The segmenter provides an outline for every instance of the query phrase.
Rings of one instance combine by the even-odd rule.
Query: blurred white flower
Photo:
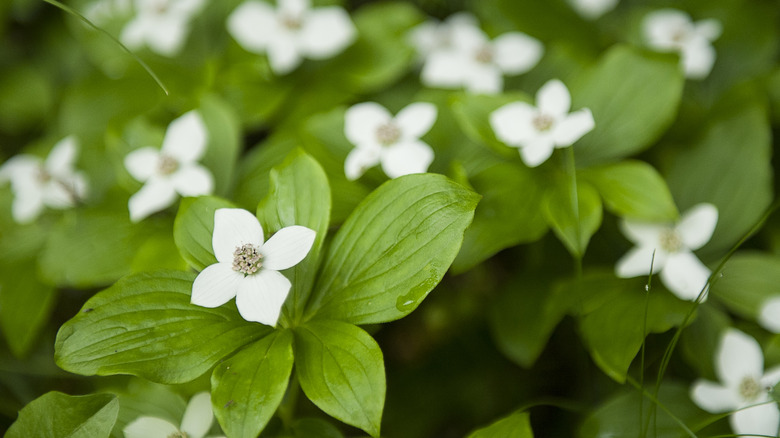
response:
[[[621,229],[624,235],[636,245],[616,263],[616,275],[624,279],[649,274],[652,260],[653,272],[660,272],[660,277],[664,285],[679,298],[685,300],[695,300],[706,284],[711,272],[692,252],[704,246],[710,239],[715,229],[718,218],[717,208],[713,204],[701,203],[688,210],[676,225],[662,224],[625,220],[621,224]]]
[[[568,0],[569,3],[576,12],[585,19],[594,20],[600,17],[609,11],[615,8],[619,1],[620,0]]]
[[[464,27],[475,28],[479,27],[478,21],[471,13],[461,12],[452,15],[442,22],[437,20],[429,20],[414,27],[408,34],[409,41],[419,55],[424,59],[436,51],[454,49],[455,47],[455,40],[454,36],[458,34],[459,29]]]
[[[265,242],[263,230],[257,218],[247,210],[224,208],[215,211],[212,243],[214,254],[218,262],[207,267],[199,273],[193,284],[191,302],[196,305],[212,308],[220,306],[235,297],[238,310],[244,319],[272,326],[276,325],[283,305],[291,287],[290,281],[278,271],[293,267],[304,259],[312,247],[317,232],[305,227],[293,225],[281,229]]]
[[[723,335],[716,354],[715,372],[721,384],[700,379],[695,382],[691,389],[691,397],[698,406],[711,413],[734,411],[729,418],[733,431],[741,436],[777,436],[780,425],[780,411],[776,402],[771,401],[769,390],[780,381],[780,367],[773,368],[764,373],[764,360],[761,348],[755,339],[736,329],[730,328]]]
[[[680,54],[682,67],[686,77],[693,79],[703,79],[709,74],[715,61],[716,53],[711,43],[720,36],[722,30],[720,22],[714,19],[701,20],[694,23],[687,13],[673,9],[662,9],[648,14],[644,17],[642,26],[644,37],[648,46],[653,49],[662,52],[675,52]]]
[[[469,92],[493,94],[503,91],[503,75],[516,75],[528,71],[538,63],[543,53],[543,46],[538,40],[519,32],[504,33],[491,41],[480,29],[473,25],[462,24],[451,26],[449,30],[450,47],[433,51],[428,56],[421,73],[421,80],[425,86],[447,88],[455,88],[464,87]]]
[[[538,90],[536,96],[536,107],[524,102],[513,102],[499,108],[490,114],[490,124],[499,140],[510,146],[517,147],[524,162],[531,167],[536,167],[548,159],[555,148],[568,147],[595,127],[591,111],[586,107],[569,114],[571,103],[570,95],[567,88],[561,81],[555,79],[549,81]]]
[[[132,10],[131,4],[131,0],[96,0],[89,4],[85,10],[84,15],[85,17],[96,24],[101,24],[110,19],[120,16],[129,14]]]
[[[128,204],[131,220],[136,222],[173,204],[177,198],[177,193],[183,196],[198,196],[211,194],[214,186],[213,177],[209,170],[196,162],[205,154],[208,136],[207,128],[197,111],[190,111],[172,122],[167,129],[161,149],[149,146],[134,150],[125,157],[124,164],[129,173],[137,180],[144,183],[143,187],[129,199]]]
[[[185,43],[189,30],[189,24],[193,17],[200,11],[204,4],[204,0],[135,0],[134,4],[136,12],[136,16],[128,22],[121,32],[120,39],[126,46],[132,49],[137,49],[146,45],[154,52],[164,56],[174,56],[178,54]]]
[[[228,18],[227,25],[228,30],[235,40],[245,49],[251,52],[261,54],[266,53],[272,70],[278,74],[285,74],[295,69],[301,62],[303,58],[316,59],[324,59],[332,57],[341,52],[355,40],[356,30],[347,12],[340,7],[334,6],[311,9],[309,0],[278,0],[276,9],[266,2],[258,0],[248,0],[236,8]]]
[[[45,206],[56,209],[63,209],[72,207],[86,196],[87,184],[83,173],[74,169],[78,148],[77,141],[72,135],[61,140],[54,146],[45,160],[29,154],[20,154],[11,158],[0,167],[0,184],[10,182],[14,197],[12,208],[12,216],[17,223],[29,223],[35,220],[40,214]]]
[[[759,310],[758,321],[761,326],[773,333],[780,333],[780,296],[775,296],[767,299],[763,302]]]
[[[211,427],[214,417],[211,405],[210,393],[206,392],[201,392],[192,397],[185,411],[180,428],[164,419],[147,416],[142,416],[126,425],[123,431],[125,438],[204,438]]]
[[[387,176],[394,178],[409,174],[426,172],[434,157],[434,152],[428,144],[420,140],[420,137],[429,131],[437,119],[437,108],[431,103],[414,103],[403,108],[394,118],[384,106],[371,102],[365,102],[350,107],[345,113],[345,137],[356,146],[348,155],[345,162],[345,173],[348,179],[353,180],[357,179],[369,168],[379,164]]]

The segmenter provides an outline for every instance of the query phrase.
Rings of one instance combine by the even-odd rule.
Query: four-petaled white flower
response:
[[[17,223],[28,223],[34,221],[41,213],[45,206],[56,209],[63,209],[72,207],[86,196],[87,184],[83,173],[76,171],[74,167],[78,149],[75,137],[70,136],[61,140],[54,146],[45,160],[29,154],[20,154],[13,157],[0,167],[0,185],[10,181],[14,197],[12,208],[12,216]]]
[[[180,426],[178,427],[166,420],[149,416],[142,416],[127,424],[123,430],[125,438],[203,438],[211,427],[214,417],[211,405],[210,393],[206,392],[201,392],[192,397],[186,409]]]
[[[780,296],[774,296],[765,300],[762,304],[759,310],[758,321],[761,326],[774,333],[780,333]]]
[[[524,102],[513,102],[499,108],[490,114],[490,124],[498,139],[508,145],[520,148],[519,152],[526,165],[533,167],[540,165],[550,157],[554,149],[570,146],[584,135],[593,129],[595,125],[591,111],[586,107],[569,114],[571,100],[567,87],[560,81],[555,79],[549,81],[539,89],[536,95],[536,107]]]
[[[244,319],[272,326],[276,325],[283,305],[291,287],[290,281],[278,271],[290,268],[303,260],[312,247],[317,232],[305,227],[296,225],[282,228],[265,242],[262,226],[254,215],[243,209],[222,208],[215,211],[212,243],[214,254],[218,262],[207,267],[195,278],[190,302],[197,305],[211,308],[220,306],[235,297],[239,312]]]
[[[175,56],[181,51],[189,32],[189,24],[192,18],[200,11],[204,4],[204,0],[135,0],[134,4],[137,15],[124,26],[119,39],[129,48],[136,49],[146,45],[154,52],[164,56]]]
[[[507,32],[491,40],[478,27],[462,23],[450,27],[448,39],[452,42],[449,47],[434,51],[428,55],[421,73],[421,80],[424,85],[432,87],[451,88],[465,87],[468,92],[493,94],[503,91],[503,74],[514,75],[523,73],[534,67],[542,57],[543,47],[539,41],[521,32]]]
[[[706,284],[711,272],[692,252],[704,246],[710,239],[715,229],[718,218],[717,208],[713,204],[702,203],[693,207],[685,213],[677,224],[661,224],[626,220],[621,223],[621,230],[636,246],[621,258],[616,265],[616,273],[618,277],[626,278],[649,274],[652,261],[653,272],[660,272],[660,277],[664,285],[679,298],[685,300],[695,300]]]
[[[680,54],[682,67],[686,77],[694,79],[703,79],[709,74],[715,61],[716,53],[711,43],[720,36],[722,30],[720,22],[714,19],[701,20],[694,23],[687,13],[674,9],[664,9],[648,13],[643,20],[643,32],[647,45],[652,49],[663,52],[675,52]]]
[[[345,162],[345,173],[348,179],[353,180],[358,178],[369,168],[381,163],[382,168],[387,176],[394,178],[409,174],[426,172],[434,157],[434,153],[431,147],[419,138],[430,130],[437,117],[437,108],[431,103],[413,103],[404,108],[394,117],[382,106],[373,102],[365,102],[350,107],[345,113],[345,137],[356,146],[348,155]]]
[[[340,7],[332,6],[312,9],[309,0],[278,0],[276,9],[266,2],[258,0],[248,0],[235,9],[228,18],[227,24],[228,30],[235,40],[245,49],[251,52],[260,54],[267,53],[269,63],[273,71],[278,74],[285,74],[295,69],[301,62],[303,58],[318,59],[330,58],[341,52],[355,40],[356,30],[347,12]]]
[[[691,397],[698,406],[711,413],[734,411],[729,419],[733,431],[741,436],[777,436],[780,425],[780,411],[776,402],[771,401],[769,390],[780,381],[780,367],[775,367],[764,373],[764,360],[760,345],[753,338],[738,330],[729,327],[722,338],[716,354],[715,371],[722,384],[701,380],[696,381],[691,389]]]
[[[129,173],[137,180],[144,183],[143,187],[129,199],[129,208],[131,220],[136,222],[173,204],[177,197],[177,193],[183,196],[198,196],[212,194],[214,183],[212,174],[197,162],[205,153],[208,137],[207,129],[200,115],[195,111],[190,111],[172,122],[167,129],[160,151],[154,147],[144,147],[133,151],[125,157],[124,164]]]
[[[455,37],[461,27],[468,28],[478,28],[478,21],[472,14],[465,12],[461,12],[452,15],[442,22],[434,19],[429,20],[414,27],[408,34],[409,41],[419,55],[425,60],[428,56],[437,51],[455,49]]]
[[[584,18],[590,20],[594,20],[600,17],[609,11],[615,8],[619,1],[620,0],[568,0],[575,11]]]

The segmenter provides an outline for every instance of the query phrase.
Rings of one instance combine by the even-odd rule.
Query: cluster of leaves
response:
[[[780,124],[780,12],[772,1],[709,0],[623,2],[596,22],[580,18],[565,1],[379,2],[313,1],[316,6],[346,6],[357,30],[356,42],[331,59],[306,61],[291,74],[275,75],[265,57],[245,51],[225,30],[226,17],[243,1],[213,1],[194,19],[184,50],[172,59],[144,49],[133,59],[112,39],[52,5],[34,0],[16,0],[0,5],[0,33],[7,43],[0,53],[0,138],[3,160],[21,152],[44,155],[57,140],[72,134],[80,143],[78,166],[89,177],[90,193],[75,209],[47,211],[31,224],[17,224],[11,215],[12,190],[0,187],[0,426],[11,436],[123,436],[123,427],[142,415],[180,422],[188,396],[208,389],[219,430],[230,437],[340,437],[354,435],[510,437],[547,436],[675,436],[729,433],[724,416],[707,413],[690,401],[689,386],[698,377],[716,381],[715,357],[722,332],[735,326],[760,340],[768,366],[780,363],[780,337],[756,324],[762,303],[780,293],[780,223],[769,207],[775,198],[774,132]],[[276,328],[243,320],[233,303],[212,309],[189,304],[195,273],[216,261],[211,245],[215,209],[235,206],[255,212],[266,233],[299,224],[318,232],[312,251],[302,263],[284,272],[293,285]],[[443,17],[463,9],[473,12],[489,35],[520,30],[546,45],[540,64],[521,76],[506,78],[504,93],[487,95],[422,87],[419,62],[408,32],[432,15]],[[715,273],[707,302],[682,301],[656,281],[616,278],[613,265],[631,247],[619,231],[619,220],[675,223],[681,212],[704,201],[718,207],[719,220],[711,241],[696,253]],[[182,199],[177,205],[134,224],[127,213],[128,198],[140,187],[122,162],[131,150],[161,143],[168,122],[195,108],[210,134],[202,164],[214,174],[215,195]],[[396,112],[411,102],[432,102],[439,117],[424,139],[436,153],[429,172],[390,180],[376,167],[354,182],[344,175],[344,160],[352,148],[343,131],[347,106],[373,100]],[[596,129],[540,166],[532,168],[494,135],[489,114],[509,102],[532,102],[532,94],[551,78],[562,79],[572,93],[572,108],[590,108]],[[642,46],[641,19],[648,11],[671,6],[723,23],[723,35],[714,43],[718,58],[710,76],[700,81],[685,80],[677,55],[653,53]],[[100,24],[109,35],[118,35],[129,17],[118,14]],[[92,1],[75,0],[66,6],[84,12]]]

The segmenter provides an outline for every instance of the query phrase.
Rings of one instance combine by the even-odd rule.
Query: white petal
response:
[[[180,167],[171,177],[172,184],[177,192],[183,196],[199,196],[212,194],[214,186],[213,176],[206,168],[197,164],[185,164]]]
[[[311,59],[323,59],[332,57],[342,51],[355,40],[356,30],[347,12],[342,8],[333,6],[314,9],[308,14],[299,35],[299,43],[303,52]]]
[[[216,263],[209,266],[199,273],[193,284],[191,299],[191,303],[199,306],[211,308],[218,307],[224,304],[237,295],[240,283],[244,280],[244,275],[232,269],[232,263]]]
[[[209,392],[200,392],[192,397],[188,404],[183,417],[181,425],[181,430],[187,433],[189,438],[203,438],[209,430],[213,421],[213,414],[210,395]]]
[[[655,273],[662,269],[666,261],[666,253],[662,251],[656,250],[653,257],[654,248],[646,246],[638,246],[628,251],[617,263],[615,269],[616,275],[621,278],[630,278],[650,274],[651,264]]]
[[[509,32],[499,36],[493,40],[494,57],[494,61],[504,73],[512,75],[524,73],[534,67],[540,60],[544,51],[543,46],[539,41],[523,33],[517,32]]]
[[[352,181],[357,179],[364,174],[367,169],[377,165],[380,161],[380,153],[381,149],[378,147],[354,147],[349,153],[345,161],[345,174],[348,180]]]
[[[418,25],[411,29],[408,35],[409,41],[418,53],[425,56],[430,53],[439,46],[441,40],[439,28],[440,24],[434,20],[429,20]]]
[[[57,143],[50,152],[44,164],[45,169],[52,175],[59,177],[67,177],[72,174],[78,151],[78,147],[76,139],[72,136],[68,136]]]
[[[770,388],[776,386],[780,381],[780,366],[775,366],[765,372],[763,376],[760,380],[760,383],[762,386]]]
[[[703,41],[693,44],[685,45],[681,53],[681,61],[686,77],[690,79],[703,79],[707,77],[712,69],[716,59],[716,54],[715,49],[707,42]]]
[[[158,169],[160,157],[160,151],[152,147],[144,147],[128,153],[123,162],[125,167],[132,177],[141,182],[145,182],[153,175],[158,174]]]
[[[588,108],[584,108],[567,115],[561,120],[556,123],[553,134],[555,141],[556,147],[563,147],[570,146],[595,127],[595,123],[591,112]]]
[[[176,426],[165,420],[153,417],[143,416],[126,425],[123,431],[125,438],[166,438],[180,431]]]
[[[711,272],[694,254],[688,251],[682,251],[674,254],[669,254],[665,264],[660,273],[661,280],[665,286],[679,298],[685,300],[695,300],[705,286]]]
[[[62,209],[71,207],[75,204],[74,193],[75,188],[64,185],[67,181],[57,181],[51,180],[42,188],[42,194],[43,204],[51,208]]]
[[[402,138],[410,140],[417,139],[427,133],[431,128],[435,122],[437,117],[437,109],[435,105],[427,102],[419,102],[411,104],[400,110],[394,119],[395,122],[400,129],[402,134]]]
[[[503,89],[503,77],[500,68],[496,65],[477,62],[473,62],[465,66],[465,71],[464,84],[467,90],[472,93],[493,94],[500,93]]]
[[[220,263],[232,263],[234,258],[233,254],[237,247],[247,244],[252,244],[258,246],[262,246],[264,241],[264,236],[262,227],[255,215],[244,209],[232,208],[222,208],[216,210],[214,216],[214,229],[212,237],[212,244],[215,256]]]
[[[277,232],[262,246],[261,251],[263,255],[263,259],[262,263],[264,268],[277,271],[287,269],[297,264],[303,260],[309,252],[312,246],[316,236],[316,232],[306,227],[293,225],[281,229]]]
[[[408,141],[410,142],[399,143],[385,148],[382,152],[381,162],[382,168],[386,175],[391,178],[396,178],[407,174],[422,173],[426,172],[434,158],[434,153],[431,147],[427,144],[421,141]]]
[[[300,65],[303,59],[299,47],[295,44],[295,40],[290,36],[281,34],[269,43],[267,51],[269,64],[274,72],[279,75],[283,75],[292,71]]]
[[[721,35],[722,31],[722,26],[719,20],[713,19],[704,19],[706,20],[701,20],[694,23],[694,31],[696,35],[706,40],[713,41]]]
[[[190,163],[199,160],[203,155],[205,151],[208,138],[208,132],[205,123],[200,115],[197,111],[190,111],[171,122],[167,129],[161,150],[163,154],[169,155],[181,163]]]
[[[705,245],[710,239],[716,227],[718,219],[718,210],[714,205],[706,203],[701,203],[691,208],[684,213],[680,221],[676,227],[676,230],[686,247],[692,250],[698,249]]]
[[[150,27],[150,23],[142,17],[136,17],[126,24],[120,35],[120,41],[126,46],[131,49],[137,49],[143,46]]]
[[[746,435],[751,434],[762,436],[777,436],[780,423],[780,412],[776,403],[770,403],[751,407],[734,413],[730,416],[730,423],[734,432],[738,434]]]
[[[544,137],[537,137],[527,142],[520,150],[521,157],[526,165],[530,167],[535,167],[546,161],[552,154],[554,147],[552,139]]]
[[[186,40],[189,28],[186,19],[182,17],[167,15],[169,16],[159,17],[151,22],[154,24],[147,29],[146,42],[151,50],[161,55],[171,57],[177,55],[181,50]]]
[[[377,130],[380,126],[388,123],[392,121],[392,116],[385,107],[375,102],[364,102],[352,106],[345,111],[345,119],[344,130],[346,138],[352,143],[356,145],[361,144],[372,144],[377,142]]]
[[[571,102],[569,91],[561,81],[556,79],[552,79],[546,83],[537,91],[536,98],[536,105],[541,113],[551,116],[557,120],[562,119],[568,112],[570,108]]]
[[[456,26],[452,27],[450,34],[453,46],[455,50],[466,52],[474,52],[489,44],[490,42],[486,34],[477,26],[465,25],[467,26]]]
[[[277,0],[277,10],[279,14],[286,16],[299,17],[309,10],[311,7],[310,0]]]
[[[780,333],[780,296],[775,296],[764,301],[759,311],[758,320],[759,324],[766,329],[774,333]]]
[[[40,190],[31,190],[23,193],[18,193],[16,194],[12,204],[12,215],[15,221],[21,224],[29,223],[33,221],[39,216],[43,209],[43,192]]]
[[[763,371],[763,356],[761,348],[756,340],[752,337],[736,329],[730,328],[725,331],[722,337],[716,355],[715,371],[721,381],[732,387],[738,387],[745,377],[761,378]]]
[[[259,54],[265,52],[269,44],[277,34],[277,21],[274,9],[264,1],[249,0],[237,7],[228,17],[227,26],[229,32],[232,36],[245,50]]]
[[[697,380],[691,389],[690,397],[701,408],[706,411],[712,413],[719,413],[737,409],[740,404],[740,399],[733,389],[711,382],[703,380]]]
[[[590,20],[595,20],[616,6],[619,0],[570,0],[568,1],[583,18]]]
[[[156,212],[163,210],[173,204],[177,198],[176,193],[172,184],[168,179],[158,178],[152,178],[147,181],[141,189],[130,197],[128,204],[131,221],[137,222]]]
[[[248,276],[241,282],[236,299],[239,312],[245,320],[257,322],[271,326],[276,326],[282,307],[291,287],[289,280],[283,275],[277,271],[269,269],[262,269],[256,273]]]
[[[489,119],[492,128],[496,136],[496,138],[510,146],[520,146],[531,139],[537,134],[536,130],[533,126],[533,120],[537,114],[536,108],[524,102],[514,102],[505,105],[492,112]]]
[[[463,85],[465,80],[464,73],[470,61],[461,53],[454,50],[434,51],[428,58],[422,69],[420,78],[422,83],[427,87],[450,88],[457,88]]]
[[[632,242],[641,246],[646,246],[652,248],[656,248],[660,253],[660,235],[669,227],[656,223],[628,220],[624,220],[619,223],[619,227],[624,236]]]
[[[28,187],[33,185],[37,186],[37,176],[42,163],[40,158],[26,154],[20,154],[11,158],[0,167],[0,183],[4,183],[9,181],[15,186],[19,185]]]
[[[689,31],[692,24],[689,16],[685,13],[681,11],[673,9],[662,9],[648,14],[644,17],[642,25],[645,39],[650,47],[661,51],[675,50],[679,45],[676,36],[682,31],[683,33]]]

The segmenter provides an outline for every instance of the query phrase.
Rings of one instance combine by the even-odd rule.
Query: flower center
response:
[[[244,244],[244,245],[237,247],[233,253],[234,257],[232,268],[235,271],[248,275],[252,274],[258,271],[262,265],[262,255],[259,251],[259,247],[252,244]]]
[[[302,26],[302,22],[301,18],[293,14],[286,13],[281,15],[280,19],[280,23],[286,28],[290,30],[299,30]]]
[[[535,129],[540,132],[549,131],[553,127],[554,123],[554,118],[546,114],[539,114],[532,120],[532,124]]]
[[[762,388],[759,382],[754,378],[750,376],[746,376],[739,384],[739,392],[742,397],[745,401],[753,401],[757,399],[762,392]]]
[[[163,175],[169,175],[175,172],[179,167],[179,162],[175,159],[167,155],[162,154],[160,157],[158,165],[158,172]]]
[[[39,166],[35,175],[37,180],[40,184],[45,184],[52,180],[52,176],[43,166]]]
[[[392,122],[388,122],[388,123],[381,125],[377,128],[376,135],[378,142],[385,146],[391,145],[399,140],[401,135],[401,130],[396,124]]]
[[[491,63],[494,57],[494,53],[492,49],[489,45],[482,45],[476,52],[474,56],[477,61],[481,63]]]
[[[162,15],[168,12],[169,8],[170,8],[170,4],[169,0],[157,0],[153,5],[153,9],[157,14]]]
[[[661,233],[659,238],[660,242],[661,249],[669,253],[675,253],[679,251],[683,248],[683,244],[682,240],[679,235],[674,229],[670,228],[665,228]]]

